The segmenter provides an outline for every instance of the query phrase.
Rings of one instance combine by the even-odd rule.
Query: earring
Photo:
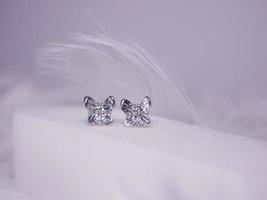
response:
[[[84,104],[88,111],[88,116],[87,120],[90,125],[96,125],[94,124],[102,125],[106,125],[112,123],[113,119],[112,118],[112,108],[114,107],[115,103],[115,99],[113,96],[109,96],[103,103],[99,103],[95,101],[92,97],[91,97],[88,96],[84,97]]]
[[[151,107],[151,98],[146,96],[143,101],[139,104],[134,104],[130,102],[130,101],[126,99],[122,99],[120,103],[120,104],[122,111],[126,114],[125,125],[128,126],[148,126],[151,122],[149,115],[149,111]]]

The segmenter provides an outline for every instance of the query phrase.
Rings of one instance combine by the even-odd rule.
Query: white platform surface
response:
[[[39,107],[17,111],[14,116],[14,129],[13,133],[14,149],[14,161],[15,179],[17,187],[21,192],[37,197],[47,195],[58,200],[99,200],[124,199],[163,200],[267,200],[267,143],[262,141],[190,125],[170,120],[152,116],[152,123],[150,128],[133,128],[125,127],[123,123],[124,114],[116,109],[113,113],[114,123],[109,126],[89,126],[86,122],[86,111],[80,106],[61,106],[59,107]]]

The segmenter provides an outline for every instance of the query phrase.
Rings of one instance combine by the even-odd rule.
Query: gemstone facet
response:
[[[106,125],[112,123],[112,107],[114,107],[115,103],[115,99],[113,96],[109,96],[103,103],[99,103],[97,102],[92,98],[88,96],[87,95],[84,99],[85,106],[88,110],[88,116],[87,120],[89,124],[94,125],[96,124],[101,125]]]
[[[130,102],[130,101],[126,99],[122,99],[121,102],[121,108],[126,115],[126,117],[125,122],[126,126],[148,126],[151,122],[149,115],[149,111],[151,107],[151,100],[149,97],[145,97],[143,101],[139,104],[134,104]]]

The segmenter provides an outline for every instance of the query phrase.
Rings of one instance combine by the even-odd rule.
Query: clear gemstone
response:
[[[110,106],[105,104],[97,104],[94,108],[90,108],[88,112],[88,122],[91,124],[110,124],[112,121],[112,117],[111,112],[112,110]]]
[[[88,123],[93,125],[94,124],[98,124],[100,125],[105,124],[109,124],[113,121],[111,111],[112,113],[112,108],[115,104],[115,98],[112,96],[108,97],[104,102],[105,103],[100,103],[96,102],[93,98],[87,96],[84,98],[85,106],[88,110]]]
[[[128,126],[148,126],[151,122],[149,115],[149,111],[151,104],[150,98],[146,97],[141,104],[133,104],[129,101],[127,100],[123,100],[121,103],[121,107],[124,112],[125,112],[126,116],[125,124]]]

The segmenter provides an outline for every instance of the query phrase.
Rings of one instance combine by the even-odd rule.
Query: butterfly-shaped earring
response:
[[[113,96],[109,96],[103,103],[99,103],[95,101],[92,97],[87,96],[85,97],[84,98],[84,102],[85,106],[88,110],[88,116],[87,120],[89,124],[94,125],[96,124],[101,125],[106,125],[112,123],[113,119],[112,118],[112,108],[114,107],[115,103],[115,99]]]
[[[130,102],[130,101],[126,99],[122,99],[120,104],[122,111],[126,114],[125,125],[128,126],[148,126],[151,122],[149,115],[149,111],[151,107],[151,98],[146,96],[140,104],[134,104]]]

